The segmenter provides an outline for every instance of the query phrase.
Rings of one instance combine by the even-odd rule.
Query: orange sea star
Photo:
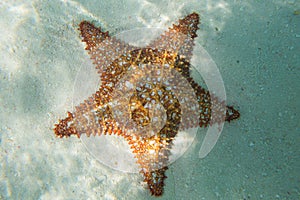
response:
[[[134,153],[142,173],[152,195],[158,196],[162,195],[167,164],[174,139],[180,130],[198,126],[205,127],[212,123],[219,123],[224,120],[221,116],[211,120],[211,108],[212,102],[219,108],[218,112],[223,113],[227,122],[239,117],[239,112],[231,106],[224,106],[224,102],[219,100],[195,82],[190,74],[190,62],[199,21],[198,13],[192,13],[184,18],[144,48],[139,48],[125,43],[113,37],[109,36],[108,32],[103,32],[88,21],[80,22],[79,29],[87,50],[97,69],[101,79],[101,84],[98,90],[86,100],[75,108],[74,113],[68,112],[68,116],[55,125],[54,131],[57,137],[68,137],[75,134],[79,137],[83,134],[89,135],[115,134],[125,138]],[[165,123],[157,130],[150,125],[157,111],[154,115],[150,108],[154,104],[160,104],[165,113],[164,118]],[[111,103],[116,96],[120,97],[118,104],[126,109],[121,110],[131,119],[133,123],[126,124],[118,121],[119,117],[115,107]],[[132,95],[127,99],[127,90],[115,91],[118,84],[120,85],[123,79],[134,86]],[[184,92],[185,88],[180,82],[184,81],[189,85],[196,100],[196,106],[192,103],[191,96]],[[143,72],[147,72],[148,79],[142,79]],[[169,74],[161,79],[161,74]]]

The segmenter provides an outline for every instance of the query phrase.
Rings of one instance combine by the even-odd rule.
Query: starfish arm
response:
[[[56,135],[57,136],[61,138],[64,137],[68,137],[71,135],[77,135],[77,137],[79,137],[83,134],[90,135],[94,135],[102,133],[102,128],[98,122],[97,124],[97,119],[95,114],[95,110],[94,108],[96,107],[95,102],[93,97],[90,97],[78,106],[75,107],[75,111],[73,113],[69,112],[68,113],[68,117],[64,119],[59,121],[59,123],[55,125],[54,131]]]
[[[190,63],[184,58],[177,56],[174,66],[189,83],[193,89],[197,98],[199,109],[199,127],[206,127],[209,125],[223,122],[224,120],[230,122],[231,120],[238,119],[240,115],[238,110],[237,110],[232,106],[226,106],[224,100],[220,100],[216,95],[210,94],[210,92],[199,85],[193,78],[190,73]]]
[[[220,100],[219,98],[202,87],[197,83],[190,77],[187,78],[187,79],[191,85],[194,90],[197,97],[199,108],[199,126],[202,127],[206,127],[213,124],[223,122],[224,120],[229,122],[233,120],[238,119],[240,115],[239,111],[232,106],[226,106],[225,102],[224,100]]]
[[[197,37],[196,31],[198,30],[199,19],[199,15],[196,13],[192,13],[184,18],[179,20],[178,24],[174,25],[167,31],[162,34],[159,38],[155,40],[150,43],[149,47],[154,47],[158,49],[163,49],[168,51],[179,55],[189,61],[192,55],[192,52],[194,44],[194,38]]]
[[[164,167],[160,169],[159,169],[149,172],[143,172],[144,176],[144,182],[146,182],[150,191],[152,195],[156,196],[160,196],[163,194],[164,184],[165,186],[164,181],[167,177],[165,174],[165,172],[168,168],[169,167]]]
[[[86,43],[86,50],[92,51],[96,49],[102,42],[110,37],[108,32],[104,32],[100,30],[102,29],[96,27],[91,23],[87,21],[82,21],[79,25],[79,29],[81,33],[82,41]]]
[[[134,47],[119,40],[115,38],[110,36],[108,32],[101,31],[101,28],[95,27],[91,22],[84,21],[79,24],[79,29],[82,37],[82,41],[86,43],[86,49],[90,55],[91,58],[97,69],[99,74],[101,74],[106,71],[107,67],[115,60],[121,56],[126,54],[135,48]]]
[[[85,134],[89,137],[90,135],[113,134],[121,135],[124,133],[120,129],[116,124],[115,120],[112,118],[112,114],[109,106],[104,105],[99,97],[102,94],[98,91],[78,106],[75,107],[75,111],[72,113],[68,111],[68,115],[65,119],[59,120],[59,124],[55,124],[54,131],[57,137],[68,137],[72,135],[79,137],[83,134]]]
[[[240,115],[239,111],[232,106],[226,106],[226,115],[225,119],[226,121],[231,122],[231,121],[239,118],[240,116]]]
[[[149,189],[152,195],[157,196],[161,196],[163,193],[164,183],[165,177],[166,179],[165,172],[168,168],[168,162],[173,139],[162,139],[158,137],[143,138],[132,134],[134,135],[127,135],[124,137],[128,142],[134,154],[137,161],[141,168],[141,172],[144,178],[144,182],[147,183]]]
[[[70,112],[68,112],[68,117],[67,117],[64,119],[60,119],[58,123],[59,124],[55,124],[54,131],[55,135],[60,138],[66,137],[70,137],[72,135],[77,135],[79,138],[80,136],[77,131],[75,127],[68,125],[73,122],[74,117],[72,113]]]

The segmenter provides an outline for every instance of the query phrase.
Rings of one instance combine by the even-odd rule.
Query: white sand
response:
[[[205,159],[199,159],[198,154],[203,136],[199,136],[187,153],[170,166],[167,176],[164,196],[159,199],[297,199],[300,195],[299,183],[300,179],[299,138],[300,126],[299,122],[300,74],[299,70],[300,62],[300,16],[292,13],[300,8],[300,1],[292,0],[255,1],[224,0],[188,1],[120,1],[116,0],[99,3],[101,1],[33,1],[14,1],[2,0],[0,4],[0,24],[1,28],[0,47],[0,157],[0,199],[153,199],[141,183],[142,177],[138,174],[128,174],[113,170],[97,162],[86,150],[78,138],[59,139],[55,137],[52,129],[57,120],[65,116],[67,111],[72,109],[73,86],[77,72],[87,61],[87,55],[78,35],[77,24],[82,20],[92,20],[113,34],[133,28],[159,26],[165,28],[176,22],[178,18],[195,11],[201,14],[201,29],[198,33],[197,43],[205,47],[217,64],[224,80],[227,93],[228,104],[238,106],[242,116],[239,120],[225,125],[222,135],[212,152]]]

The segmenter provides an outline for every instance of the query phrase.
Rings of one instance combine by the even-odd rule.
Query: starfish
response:
[[[84,134],[88,136],[117,135],[124,138],[128,143],[141,169],[144,179],[152,195],[160,197],[163,193],[165,175],[172,146],[176,135],[182,130],[195,127],[204,127],[216,123],[221,123],[224,119],[229,122],[240,117],[239,112],[231,106],[226,106],[225,103],[195,82],[190,73],[190,62],[199,22],[199,17],[197,13],[193,13],[180,20],[148,45],[142,48],[127,44],[96,27],[91,22],[83,21],[79,24],[79,29],[87,50],[100,76],[101,84],[96,92],[75,108],[74,112],[68,112],[66,118],[58,121],[54,128],[55,135],[60,138],[74,136],[80,137]],[[217,115],[212,119],[212,104],[217,106]]]

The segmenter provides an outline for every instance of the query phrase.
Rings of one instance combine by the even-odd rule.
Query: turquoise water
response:
[[[199,134],[187,152],[168,168],[164,195],[158,199],[300,199],[299,184],[300,180],[299,137],[300,124],[299,116],[300,44],[300,2],[295,0],[261,1],[214,0],[198,1],[109,1],[105,2],[93,1],[56,1],[1,1],[0,8],[2,33],[0,39],[0,49],[2,57],[0,61],[0,161],[1,168],[0,187],[0,199],[154,199],[144,185],[140,174],[130,174],[114,170],[100,163],[88,153],[78,138],[59,139],[55,137],[52,128],[59,118],[64,118],[67,110],[72,110],[73,87],[77,74],[81,67],[89,62],[77,30],[79,22],[88,19],[112,34],[136,28],[149,27],[168,28],[180,18],[192,12],[200,13],[201,23],[196,42],[204,47],[217,65],[224,82],[228,104],[237,107],[241,114],[240,119],[231,123],[226,123],[217,144],[207,157],[199,159],[199,150],[204,136]]]

